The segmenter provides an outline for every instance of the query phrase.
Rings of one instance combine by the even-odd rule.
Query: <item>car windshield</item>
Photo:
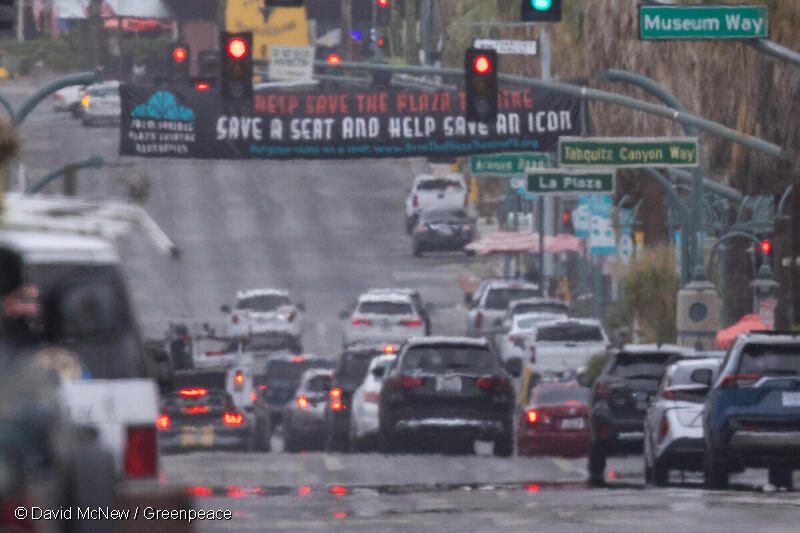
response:
[[[569,342],[601,342],[604,340],[601,328],[595,325],[571,324],[559,324],[561,325],[544,327],[538,330],[536,336],[536,341]]]
[[[363,301],[359,304],[357,312],[361,314],[394,315],[409,315],[414,312],[410,303],[393,301]]]
[[[536,289],[520,288],[494,288],[489,290],[485,302],[485,308],[495,310],[503,310],[507,308],[509,303],[513,300],[521,299],[536,296],[538,292]]]
[[[238,299],[236,303],[236,308],[241,310],[260,311],[272,311],[282,306],[290,305],[290,300],[288,296],[276,294],[268,294],[264,295],[252,296]]]
[[[369,365],[373,358],[383,353],[382,351],[375,350],[373,351],[347,351],[342,354],[339,365],[335,372],[336,377],[350,381],[356,381],[360,382],[365,376],[368,369]]]
[[[445,374],[449,372],[475,374],[489,373],[497,370],[497,364],[491,352],[486,348],[466,345],[462,346],[456,345],[446,346],[421,346],[409,348],[403,356],[401,366],[403,371],[410,372]]]
[[[428,191],[443,191],[448,190],[459,191],[463,189],[462,185],[459,181],[443,179],[434,179],[432,180],[425,180],[420,182],[417,186],[417,190]]]
[[[308,392],[319,393],[327,392],[330,389],[331,379],[330,375],[317,375],[310,378],[305,384],[305,388]]]
[[[749,344],[744,347],[740,361],[738,374],[745,374],[773,376],[785,375],[790,376],[800,376],[800,344]]]
[[[667,364],[676,358],[678,354],[668,353],[656,353],[646,354],[626,353],[618,353],[609,375],[625,379],[642,379],[659,380],[661,377]]]
[[[589,388],[579,387],[563,387],[555,388],[551,387],[540,390],[536,396],[536,401],[538,405],[549,404],[563,404],[567,402],[579,402],[582,406],[588,403],[590,392]]]

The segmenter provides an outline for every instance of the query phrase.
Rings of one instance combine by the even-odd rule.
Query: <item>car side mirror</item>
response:
[[[690,378],[692,382],[696,383],[710,387],[711,385],[713,374],[712,370],[705,368],[701,368],[695,370],[691,373]]]
[[[506,360],[504,365],[506,370],[511,376],[516,378],[520,376],[522,372],[522,362],[521,358],[513,357]]]
[[[383,367],[375,367],[371,372],[374,377],[380,381],[383,377],[385,373],[385,368]]]
[[[297,309],[303,312],[305,312],[306,309],[304,303],[297,303],[296,305]]]
[[[220,308],[220,312],[223,313],[227,314],[231,313],[231,309],[229,305],[222,305]]]

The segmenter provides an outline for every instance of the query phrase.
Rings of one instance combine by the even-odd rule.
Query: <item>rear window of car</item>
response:
[[[625,352],[617,354],[613,367],[608,375],[625,379],[646,379],[659,380],[668,364],[676,359],[679,355],[671,353],[645,354],[631,354]]]
[[[514,300],[537,296],[538,291],[534,289],[514,288],[494,288],[489,290],[485,302],[486,309],[501,310],[506,309],[511,301]]]
[[[465,222],[468,217],[467,213],[462,210],[446,211],[448,210],[437,210],[425,212],[422,216],[421,222],[437,222],[441,221],[446,222]]]
[[[513,307],[512,314],[515,315],[526,313],[538,313],[557,314],[566,315],[568,311],[568,306],[564,304],[548,303],[541,303],[535,304],[520,304]]]
[[[327,392],[330,388],[331,379],[330,375],[318,375],[309,379],[306,383],[305,387],[307,391],[314,392]]]
[[[377,351],[362,351],[344,352],[341,356],[339,365],[335,373],[338,378],[344,378],[348,380],[360,381],[365,377],[370,363],[376,356],[383,352]]]
[[[536,341],[579,342],[600,342],[604,341],[602,332],[599,326],[576,324],[565,324],[556,326],[546,327],[539,330],[536,335]]]
[[[485,373],[497,370],[497,363],[491,352],[485,347],[466,345],[448,345],[446,346],[420,346],[409,348],[403,356],[401,367],[403,371],[410,372],[435,373],[439,374],[448,372]]]
[[[293,336],[286,334],[270,334],[264,335],[258,334],[254,334],[247,340],[246,349],[254,351],[294,351],[297,347],[297,341]]]
[[[539,391],[536,397],[537,404],[562,404],[570,401],[575,402],[579,402],[583,405],[588,403],[590,392],[588,388],[580,387],[571,387],[567,388],[549,388]]]
[[[417,190],[430,190],[437,191],[452,190],[459,191],[463,189],[462,185],[458,180],[436,179],[431,180],[425,180],[418,183]]]
[[[116,87],[107,87],[103,88],[99,88],[91,89],[87,92],[91,96],[103,97],[114,96],[119,96],[119,89]]]
[[[738,373],[774,376],[787,375],[791,376],[800,375],[800,344],[771,345],[763,344],[748,344],[743,348]]]
[[[398,315],[408,315],[414,313],[410,303],[389,301],[364,301],[359,304],[358,312],[364,314]]]
[[[271,311],[276,309],[281,306],[290,305],[290,300],[288,296],[275,294],[273,295],[264,295],[254,296],[238,299],[236,303],[236,308],[241,310],[264,311]]]

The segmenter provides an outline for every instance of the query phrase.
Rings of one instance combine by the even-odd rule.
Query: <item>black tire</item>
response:
[[[392,432],[380,429],[378,435],[378,449],[380,453],[387,454],[393,454],[397,453],[399,448],[396,436]]]
[[[729,479],[729,473],[727,464],[719,459],[710,447],[706,442],[703,459],[704,475],[704,484],[705,488],[713,490],[721,490],[727,488]]]
[[[664,462],[656,458],[652,467],[652,481],[655,486],[659,487],[663,487],[668,484],[669,474],[669,469]]]
[[[768,482],[778,488],[784,488],[790,492],[793,488],[793,473],[791,469],[769,468],[768,473]]]
[[[507,458],[513,456],[514,448],[514,440],[513,431],[506,431],[496,437],[494,441],[493,452],[493,456]]]
[[[591,442],[588,457],[588,473],[589,477],[588,482],[590,486],[600,487],[605,485],[605,472],[607,457],[607,453],[603,446],[595,442]]]
[[[76,451],[73,464],[67,482],[67,491],[66,498],[72,508],[115,508],[115,487],[116,483],[115,466],[113,455],[96,444],[86,444],[79,447]],[[116,530],[114,521],[100,520],[72,520],[65,523],[65,529],[70,533],[109,533]]]
[[[271,451],[271,434],[267,421],[257,420],[254,435],[254,449],[257,451],[267,453]]]

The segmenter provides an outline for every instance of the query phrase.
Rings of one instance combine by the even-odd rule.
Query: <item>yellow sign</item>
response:
[[[248,31],[253,33],[253,59],[268,59],[270,45],[303,46],[310,46],[309,29],[305,7],[290,8],[286,7],[274,8],[264,8],[264,0],[227,0],[225,18],[226,31],[237,32]]]
[[[644,242],[644,232],[640,231],[635,231],[634,234],[636,244],[643,244]]]

